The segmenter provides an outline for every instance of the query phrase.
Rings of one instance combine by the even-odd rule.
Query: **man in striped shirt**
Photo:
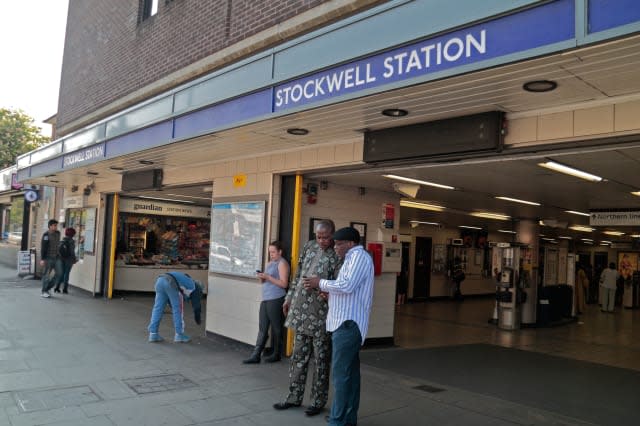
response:
[[[304,278],[304,284],[307,289],[316,288],[329,293],[329,309],[326,322],[327,330],[332,333],[332,378],[334,393],[329,421],[329,425],[356,425],[360,394],[360,368],[359,351],[366,338],[373,295],[374,271],[372,258],[359,243],[360,236],[357,230],[351,227],[347,227],[337,230],[333,237],[335,243],[334,250],[344,261],[337,278],[333,280],[321,279],[317,277]]]

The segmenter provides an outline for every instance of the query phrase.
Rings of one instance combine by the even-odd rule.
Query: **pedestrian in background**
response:
[[[73,239],[76,233],[75,228],[65,228],[65,236],[59,244],[58,255],[58,262],[60,262],[62,274],[56,284],[54,291],[56,293],[60,293],[60,287],[63,283],[62,293],[68,294],[69,277],[72,267],[77,261],[77,257],[75,253],[75,243]]]
[[[174,343],[187,343],[192,339],[184,333],[184,300],[190,300],[193,308],[195,323],[201,324],[201,306],[202,284],[192,279],[188,274],[180,272],[169,272],[159,276],[156,280],[155,285],[156,294],[150,322],[148,327],[149,335],[148,341],[152,343],[160,342],[164,340],[159,333],[159,325],[163,315],[166,304],[170,303],[172,311],[175,332],[174,339]]]
[[[350,226],[337,231],[334,235],[336,253],[345,260],[335,281],[313,277],[303,279],[306,289],[318,288],[329,293],[329,310],[327,318],[327,331],[332,332],[332,381],[334,389],[331,411],[328,419],[329,425],[356,425],[360,399],[360,366],[359,351],[365,340],[369,322],[369,317],[373,298],[374,270],[372,258],[359,243],[360,237],[358,231]]]
[[[58,248],[60,240],[60,233],[57,229],[58,221],[54,219],[48,220],[48,229],[43,235],[41,241],[41,256],[40,265],[43,266],[42,279],[42,291],[41,296],[44,298],[49,298],[51,288],[56,285],[62,274],[61,265],[58,261]]]
[[[617,282],[619,275],[614,262],[611,262],[608,269],[605,269],[600,276],[600,284],[603,288],[602,312],[614,312],[616,288],[617,288]]]
[[[326,294],[316,290],[310,291],[304,288],[303,277],[308,276],[334,279],[340,266],[340,261],[333,248],[332,234],[335,230],[335,224],[330,220],[320,220],[315,226],[315,239],[306,243],[300,254],[296,273],[282,308],[287,317],[285,325],[295,331],[294,345],[289,368],[289,391],[284,401],[272,405],[277,411],[301,406],[304,396],[309,365],[312,357],[314,364],[309,407],[304,411],[307,416],[314,416],[320,413],[328,400],[331,356],[331,339],[326,330],[326,320],[328,309]]]
[[[275,241],[270,244],[268,249],[270,260],[264,271],[257,271],[257,276],[262,284],[262,300],[259,310],[259,330],[256,345],[250,357],[244,360],[245,365],[259,363],[269,335],[269,328],[271,328],[271,336],[273,352],[263,360],[270,363],[280,361],[283,347],[283,319],[282,306],[284,302],[288,284],[290,267],[287,260],[283,258],[283,250],[281,242]]]
[[[577,264],[576,285],[576,309],[578,314],[584,313],[586,309],[586,296],[589,286],[589,280],[585,271],[584,266],[580,263]]]

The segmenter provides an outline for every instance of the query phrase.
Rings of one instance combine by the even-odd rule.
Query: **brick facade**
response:
[[[328,1],[318,0],[159,0],[158,14],[140,22],[141,0],[70,0],[57,117],[60,136],[127,106],[123,101],[109,110],[98,110],[152,83],[212,54]],[[380,1],[342,1],[349,7],[344,12],[353,13]],[[172,86],[224,65],[220,63],[170,82]],[[157,87],[127,101],[131,104],[159,93],[168,87]],[[325,16],[323,22],[313,21],[316,27],[338,17]],[[309,25],[287,36],[292,37],[313,28]],[[91,118],[83,117],[97,111]],[[264,49],[265,45],[253,47]]]

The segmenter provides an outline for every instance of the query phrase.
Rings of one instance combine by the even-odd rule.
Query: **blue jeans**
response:
[[[329,421],[329,425],[356,425],[360,398],[360,364],[359,355],[362,339],[357,323],[351,320],[347,320],[336,330],[332,334],[332,380],[334,391]]]
[[[42,292],[49,291],[53,286],[57,284],[62,276],[62,264],[58,259],[54,258],[46,258],[44,268],[42,274]],[[50,277],[50,274],[53,269],[54,273],[54,277]]]
[[[156,280],[155,287],[156,294],[150,322],[148,329],[149,333],[158,333],[159,325],[163,315],[165,306],[169,302],[172,308],[173,321],[176,334],[184,334],[184,322],[183,318],[184,306],[184,300],[177,288],[164,277],[161,276]]]
[[[67,291],[68,289],[70,272],[72,268],[73,264],[73,263],[60,260],[62,273],[60,278],[56,285],[56,289],[60,289],[60,284],[63,284],[63,291]]]

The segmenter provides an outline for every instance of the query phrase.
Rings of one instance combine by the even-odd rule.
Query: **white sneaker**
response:
[[[42,291],[41,297],[45,298],[49,298],[51,297],[49,292],[47,291],[43,292]]]

